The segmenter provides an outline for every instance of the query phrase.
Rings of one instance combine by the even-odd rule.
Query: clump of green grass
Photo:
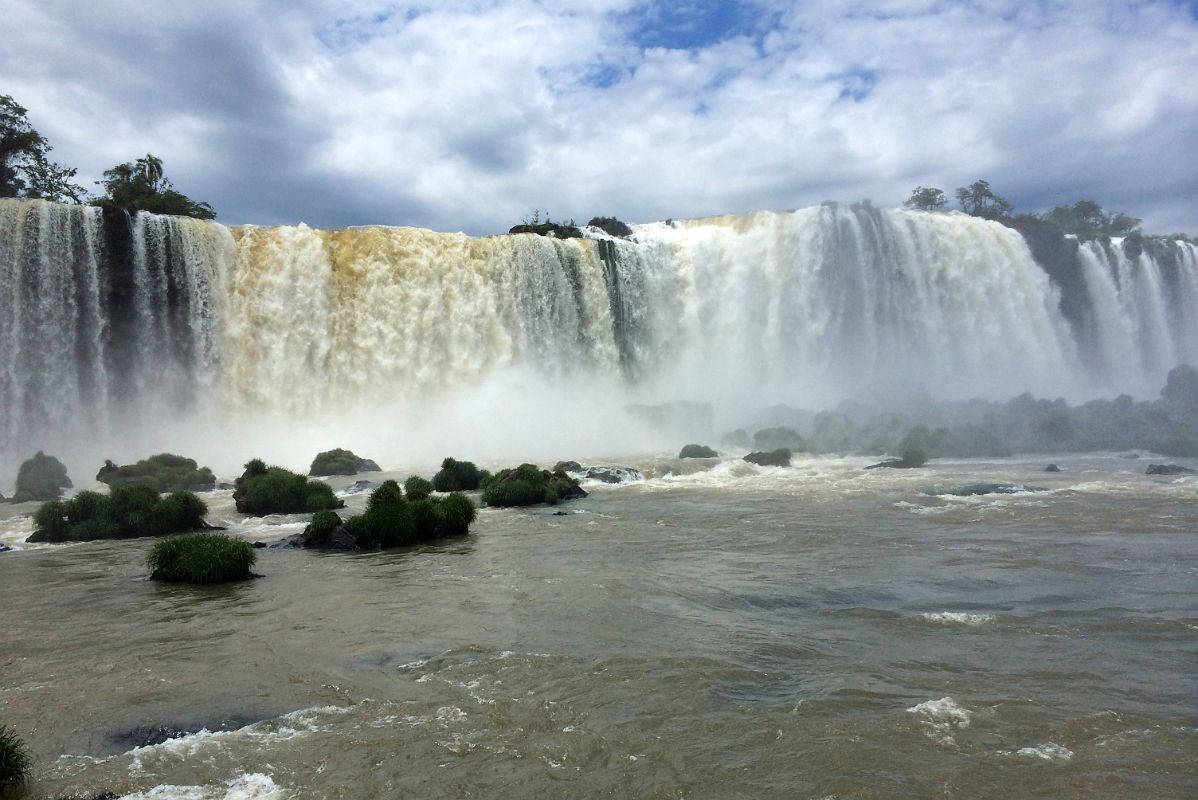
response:
[[[489,506],[499,507],[528,506],[543,503],[554,505],[562,499],[586,495],[578,486],[578,481],[570,477],[563,471],[554,472],[542,471],[534,465],[525,463],[513,469],[502,469],[484,482],[482,499]]]
[[[309,524],[302,533],[302,540],[305,547],[310,547],[326,539],[332,531],[343,524],[341,518],[333,511],[321,511],[314,514]]]
[[[251,568],[256,560],[256,553],[247,542],[223,535],[202,533],[169,537],[156,543],[147,556],[146,562],[151,571],[151,580],[203,584],[211,584],[244,580],[252,577]]]
[[[407,498],[413,501],[428,497],[434,489],[433,483],[423,477],[417,476],[410,476],[404,484],[404,488]]]
[[[328,485],[305,477],[276,466],[268,466],[258,458],[245,464],[245,472],[235,481],[234,501],[239,512],[256,516],[278,513],[301,513],[343,508],[345,503],[337,498]]]
[[[139,461],[131,465],[118,466],[107,460],[98,473],[96,479],[111,486],[142,484],[152,486],[161,492],[180,491],[211,491],[215,485],[215,476],[208,467],[199,467],[193,459],[168,453],[162,453]]]
[[[4,725],[0,725],[0,795],[7,787],[23,784],[30,778],[32,769],[32,759],[24,742],[11,730]]]
[[[73,485],[67,474],[66,467],[57,458],[38,451],[33,457],[20,464],[15,486],[15,493],[12,499],[14,503],[33,501],[48,501],[55,500],[61,496],[64,488],[72,488]]]
[[[309,475],[352,475],[363,472],[375,472],[380,471],[378,464],[370,459],[362,458],[348,450],[338,448],[333,450],[321,452],[314,459],[310,468]]]
[[[465,461],[457,461],[452,458],[447,458],[442,461],[441,470],[434,475],[432,482],[435,489],[441,492],[466,491],[479,489],[483,475],[473,462]]]
[[[32,542],[88,541],[99,539],[117,539],[164,535],[205,528],[203,517],[207,512],[207,505],[192,492],[176,492],[162,497],[151,485],[115,486],[108,495],[83,490],[70,500],[45,502],[34,515],[34,533],[28,539]]]

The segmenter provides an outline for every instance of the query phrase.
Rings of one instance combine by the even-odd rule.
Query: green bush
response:
[[[375,472],[380,471],[380,467],[372,460],[359,457],[351,451],[339,448],[319,453],[310,466],[309,475],[315,476],[334,475],[352,475],[362,472]]]
[[[65,465],[55,457],[46,455],[39,450],[35,455],[20,465],[16,482],[15,493],[12,502],[45,501],[55,500],[61,497],[63,489],[72,487]]]
[[[710,447],[698,444],[688,444],[682,448],[678,456],[679,459],[696,458],[713,458],[718,457],[718,453]]]
[[[96,476],[97,480],[111,486],[132,485],[150,485],[160,492],[181,491],[211,491],[215,486],[215,476],[207,466],[200,468],[194,460],[169,453],[162,453],[129,465],[118,466],[107,460]]]
[[[792,452],[787,448],[778,448],[770,452],[759,451],[750,453],[744,457],[745,461],[763,466],[774,466],[789,467],[791,463]]]
[[[441,492],[468,491],[478,489],[481,483],[482,475],[474,463],[467,461],[457,461],[452,458],[445,458],[441,465],[441,470],[434,475],[432,482],[435,490]]]
[[[305,547],[309,547],[325,539],[335,529],[343,524],[341,518],[334,512],[328,510],[316,512],[302,534],[302,540]]]
[[[359,547],[368,549],[403,546],[416,542],[416,522],[410,505],[404,497],[402,490],[394,480],[386,480],[371,493],[365,513],[351,518],[345,524],[350,533],[354,535]]]
[[[554,473],[540,470],[534,465],[525,463],[514,469],[499,470],[483,487],[483,500],[488,506],[501,507],[528,506],[543,503],[554,505],[561,499],[586,495],[578,486],[578,482],[562,471]]]
[[[207,505],[191,492],[176,492],[162,497],[150,486],[137,485],[114,487],[107,496],[91,491],[82,491],[69,500],[48,502],[42,505],[34,515],[34,533],[29,538],[30,542],[88,541],[99,539],[119,539],[149,536],[159,536],[205,528],[203,517],[207,512]]]
[[[475,507],[468,497],[458,492],[454,492],[440,499],[442,512],[444,516],[444,534],[449,535],[463,535],[468,533],[469,525],[475,521],[477,513]]]
[[[25,743],[12,731],[4,725],[0,725],[0,794],[8,787],[19,785],[27,781],[31,775],[32,761]]]
[[[256,516],[278,513],[301,513],[343,508],[345,503],[337,498],[327,484],[312,480],[277,466],[268,466],[257,458],[245,464],[245,472],[235,481],[234,502],[239,512]]]
[[[419,476],[411,476],[405,481],[404,488],[406,495],[409,500],[417,500],[428,497],[432,492],[434,488],[433,484],[428,480]]]
[[[157,542],[147,556],[146,562],[151,571],[151,580],[208,584],[245,580],[252,577],[251,568],[256,560],[256,554],[249,543],[220,534],[201,533],[169,537]]]
[[[436,538],[439,532],[444,526],[445,518],[441,502],[437,499],[432,499],[425,497],[414,500],[409,504],[413,518],[416,540],[424,541]]]

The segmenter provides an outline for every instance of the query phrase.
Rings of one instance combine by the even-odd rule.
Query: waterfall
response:
[[[1085,298],[1083,312],[1065,319],[1060,292],[1015,229],[961,214],[878,209],[864,203],[638,225],[629,240],[596,234],[561,240],[528,234],[476,237],[408,228],[225,227],[211,222],[32,201],[2,200],[0,214],[0,450],[6,463],[37,448],[70,448],[84,440],[101,452],[110,442],[158,442],[145,432],[172,419],[201,431],[218,421],[274,416],[293,425],[370,411],[388,428],[484,427],[492,403],[523,403],[539,391],[561,389],[558,405],[594,400],[618,431],[624,404],[682,399],[714,402],[722,423],[777,402],[814,408],[901,383],[922,384],[939,398],[1006,397],[1020,391],[1076,397],[1118,390],[1153,395],[1171,365],[1198,360],[1198,249],[1186,242],[1087,242],[1078,247],[1077,270]],[[448,424],[428,410],[456,404],[461,414]],[[526,377],[488,394],[507,375]]]

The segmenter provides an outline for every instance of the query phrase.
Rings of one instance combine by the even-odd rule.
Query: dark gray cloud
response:
[[[871,198],[880,205],[898,204],[916,183],[952,189],[982,176],[1020,208],[1037,209],[1086,197],[1144,217],[1150,229],[1198,231],[1198,171],[1191,152],[1198,133],[1198,28],[1193,3],[1000,0],[979,4],[908,0],[667,4],[628,0],[401,3],[303,4],[222,0],[201,5],[120,2],[55,4],[8,0],[0,40],[0,92],[15,96],[56,148],[55,156],[93,180],[112,164],[154,151],[180,190],[212,203],[229,223],[408,224],[476,233],[499,232],[536,208],[581,220],[599,212],[643,220]]]

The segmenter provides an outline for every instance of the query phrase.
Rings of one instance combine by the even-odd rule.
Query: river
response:
[[[482,510],[469,536],[408,550],[345,555],[281,549],[259,549],[258,580],[216,588],[159,585],[146,580],[146,540],[27,547],[29,506],[0,506],[0,541],[19,549],[0,555],[0,720],[24,736],[37,761],[30,797],[91,796],[107,790],[131,798],[635,797],[640,798],[1192,798],[1198,795],[1198,476],[1146,477],[1147,460],[1098,454],[1055,458],[1063,473],[1043,473],[1047,460],[937,461],[927,469],[866,471],[861,458],[811,458],[781,470],[727,460],[710,469],[653,455],[628,460],[649,478],[626,486],[587,485],[591,496],[554,509]],[[270,541],[302,529],[304,517],[240,518],[228,492],[213,492],[209,520],[248,540]],[[979,481],[1002,481],[1045,490],[958,498],[945,489]],[[158,725],[189,734],[138,747]],[[348,495],[351,510],[362,507],[367,494]]]

